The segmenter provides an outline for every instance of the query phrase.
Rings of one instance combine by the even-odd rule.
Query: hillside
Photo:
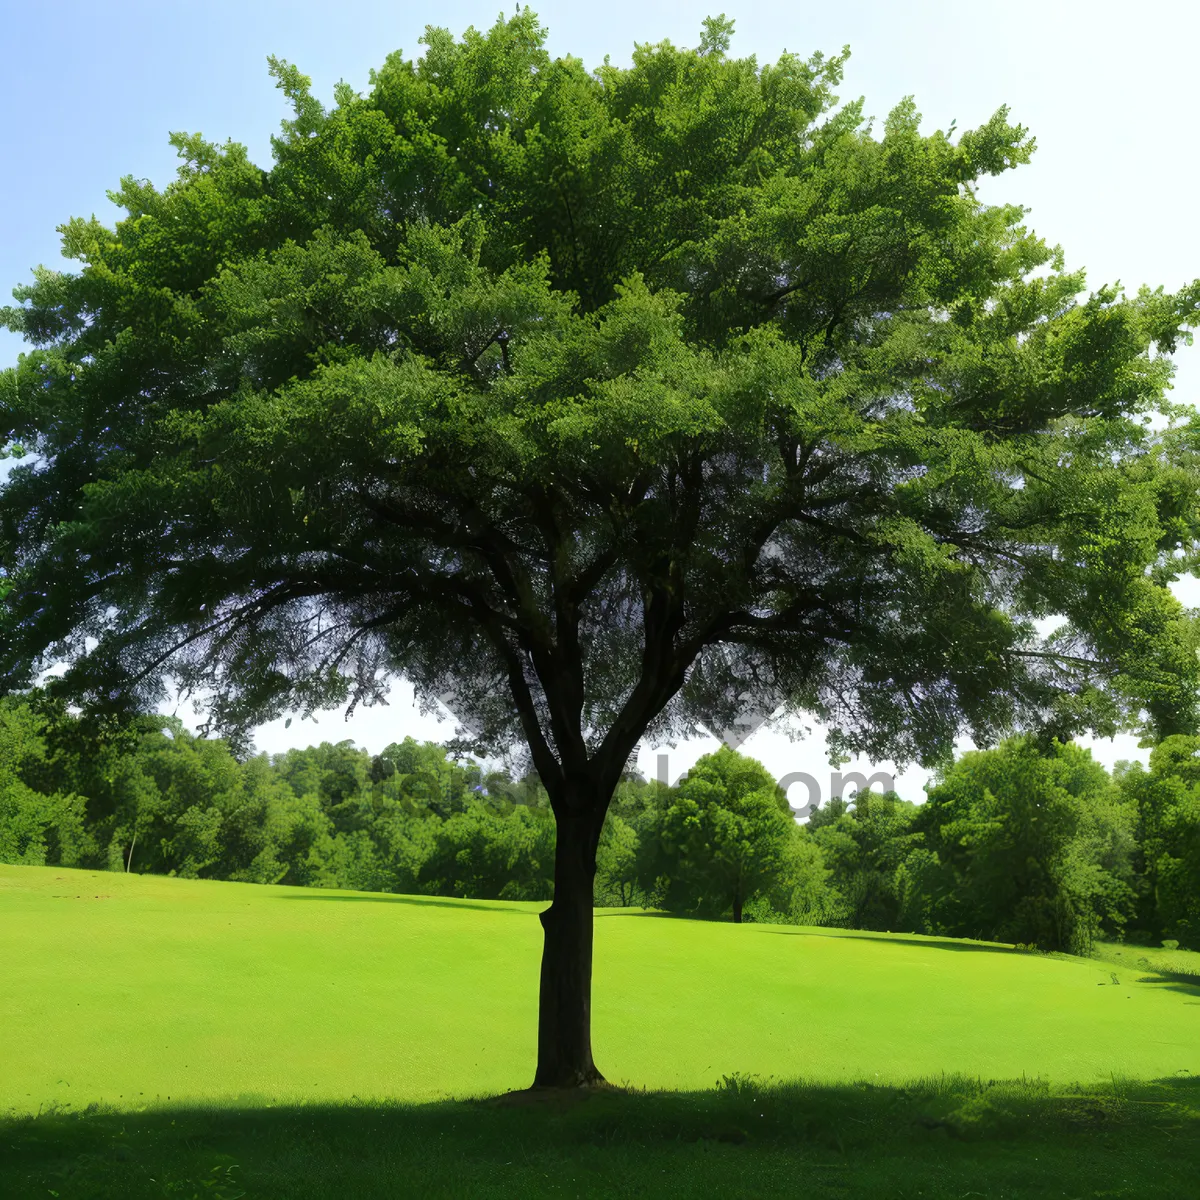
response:
[[[534,905],[259,886],[47,868],[0,866],[0,1027],[5,1030],[0,1112],[104,1101],[122,1106],[219,1098],[271,1101],[461,1097],[525,1086],[532,1074],[540,932]],[[1002,945],[823,929],[693,922],[610,908],[597,912],[594,1038],[598,1063],[610,1080],[654,1088],[704,1089],[732,1072],[834,1083],[859,1079],[890,1083],[942,1074],[1087,1082],[1200,1074],[1200,988],[1151,980],[1107,963],[1019,954]]]

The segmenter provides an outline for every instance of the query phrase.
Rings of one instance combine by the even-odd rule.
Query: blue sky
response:
[[[1195,224],[1200,166],[1196,152],[1195,47],[1200,44],[1200,5],[1185,3],[979,3],[809,2],[708,3],[611,0],[598,6],[545,1],[532,5],[548,28],[550,53],[574,55],[593,67],[608,53],[616,64],[627,62],[634,43],[661,40],[696,45],[703,17],[723,10],[737,21],[732,53],[774,60],[783,49],[804,53],[852,48],[841,97],[866,97],[867,111],[882,119],[897,100],[912,93],[930,128],[978,124],[1003,103],[1038,137],[1035,162],[988,185],[984,199],[1025,204],[1033,229],[1065,249],[1068,267],[1085,266],[1092,286],[1117,279],[1131,289],[1145,282],[1175,288],[1200,274],[1200,241]],[[364,90],[370,69],[396,48],[414,57],[425,25],[488,28],[501,12],[496,3],[273,0],[108,0],[0,1],[1,75],[8,114],[0,129],[0,289],[26,281],[34,265],[63,266],[55,226],[75,215],[117,216],[105,195],[126,173],[165,185],[177,163],[166,136],[177,129],[245,143],[256,161],[269,161],[269,138],[287,111],[266,70],[267,54],[285,57],[313,78],[315,93],[328,103],[339,78]],[[365,710],[346,723],[338,712],[321,715],[320,724],[275,722],[255,739],[265,751],[347,736],[374,750],[407,734],[444,740],[453,728],[417,714],[408,689],[397,687],[390,707]],[[744,746],[777,773],[806,770],[828,784],[820,732],[800,744],[763,729]],[[1199,349],[1180,353],[1175,398],[1195,402],[1200,394]],[[716,743],[708,739],[669,750],[671,778]],[[1137,753],[1131,738],[1095,746],[1104,762]],[[22,343],[0,330],[0,368],[14,362]],[[918,799],[925,774],[917,769],[900,776],[901,793]],[[656,751],[647,746],[641,766],[653,773]],[[1188,603],[1200,603],[1200,589],[1181,591]]]

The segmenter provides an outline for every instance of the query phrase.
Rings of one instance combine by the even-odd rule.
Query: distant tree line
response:
[[[799,825],[781,790],[760,763],[725,748],[704,757],[673,787],[626,773],[610,808],[598,855],[597,904],[653,907],[702,918],[809,924],[983,938],[1084,954],[1099,936],[1200,948],[1200,737],[1172,736],[1153,750],[1149,768],[1124,763],[1111,775],[1079,746],[1014,738],[991,750],[967,753],[939,777],[921,806],[875,791],[831,801]],[[37,690],[0,699],[0,862],[71,866],[262,883],[511,900],[549,900],[552,894],[555,828],[547,797],[535,775],[517,779],[469,760],[453,761],[441,745],[406,738],[374,756],[348,741],[238,759],[224,741],[193,737],[176,717],[146,716],[122,723],[78,718]]]

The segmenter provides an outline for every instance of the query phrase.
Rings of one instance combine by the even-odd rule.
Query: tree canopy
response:
[[[21,690],[54,658],[71,664],[52,687],[96,710],[146,708],[166,696],[165,678],[209,696],[211,727],[234,738],[283,711],[381,700],[388,678],[403,672],[427,702],[447,701],[476,752],[524,743],[558,821],[554,906],[547,912],[538,1082],[595,1080],[587,1029],[592,875],[607,802],[638,739],[727,726],[747,708],[815,713],[831,725],[834,752],[939,762],[963,729],[984,745],[1016,727],[1057,735],[1140,723],[1162,734],[1193,731],[1198,645],[1191,621],[1166,587],[1196,559],[1196,430],[1164,398],[1173,352],[1200,312],[1200,286],[1128,296],[1108,285],[1077,302],[1085,278],[1025,226],[1020,206],[982,204],[975,183],[1029,160],[1034,140],[1002,110],[975,131],[922,133],[915,103],[904,99],[877,130],[834,96],[846,57],[730,58],[728,21],[709,21],[699,50],[641,44],[629,69],[548,57],[538,19],[527,10],[483,33],[428,29],[419,62],[391,54],[361,96],[342,83],[327,111],[296,66],[272,59],[271,71],[293,108],[263,169],[239,146],[176,133],[180,177],[164,189],[127,177],[113,196],[127,214],[114,226],[78,218],[61,227],[76,274],[39,270],[2,319],[33,346],[0,380],[0,442],[35,454],[0,489],[0,690]]]
[[[939,902],[938,921],[957,935],[1023,943],[1086,954],[1101,926],[1120,926],[1132,904],[1133,806],[1086,750],[1072,745],[1057,745],[1044,755],[1027,739],[1014,739],[994,751],[967,753],[932,790],[918,820],[947,874]]]
[[[1137,764],[1127,764],[1117,775],[1118,784],[1135,805],[1141,864],[1145,882],[1138,914],[1144,936],[1166,937],[1194,948],[1200,946],[1200,737],[1177,735],[1166,739],[1151,752],[1149,772]]]
[[[786,886],[789,862],[799,832],[783,791],[760,764],[725,747],[700,759],[678,786],[655,829],[658,852],[653,872],[663,871],[667,882],[662,901],[667,908],[706,915],[731,911],[734,922],[741,922],[745,905],[760,893]]]

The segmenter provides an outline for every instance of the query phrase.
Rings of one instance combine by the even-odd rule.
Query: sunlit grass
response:
[[[431,1100],[492,1094],[528,1085],[533,1073],[540,905],[369,895],[26,867],[0,867],[0,1027],[4,1035],[0,1111],[35,1112],[51,1104],[79,1108],[96,1101],[131,1109],[155,1102],[238,1101],[264,1103]],[[1037,1078],[1060,1084],[1200,1075],[1200,989],[1099,962],[1021,954],[990,944],[825,930],[696,922],[601,909],[597,918],[594,1035],[597,1063],[611,1081],[656,1089],[703,1089],[735,1071],[785,1081],[897,1083],[943,1073],[985,1079]]]
[[[1186,981],[1193,980],[1200,985],[1200,952],[1160,947],[1145,947],[1123,943],[1100,942],[1095,945],[1094,957],[1139,974],[1156,973]]]

